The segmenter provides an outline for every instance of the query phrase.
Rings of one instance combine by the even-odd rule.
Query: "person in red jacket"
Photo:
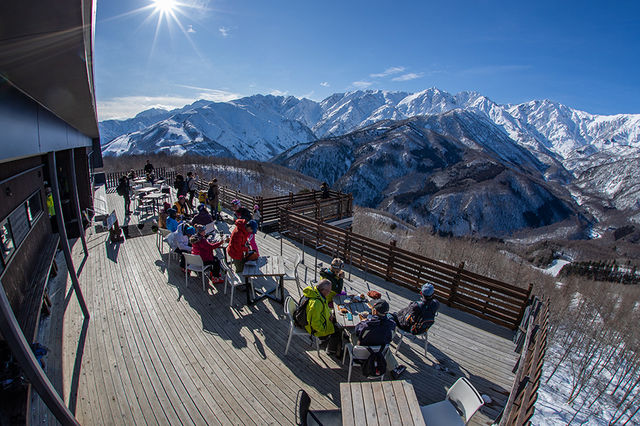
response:
[[[239,273],[243,271],[246,260],[246,256],[249,250],[247,244],[247,240],[251,232],[251,227],[245,219],[237,219],[235,222],[235,227],[231,233],[230,241],[227,249],[227,253],[233,262],[235,270]]]
[[[224,240],[212,243],[206,238],[205,227],[201,225],[196,225],[196,234],[190,240],[192,247],[191,254],[198,255],[202,258],[204,265],[212,265],[211,279],[214,284],[225,282],[220,276],[220,262],[214,254],[214,250],[220,247],[224,242],[228,241],[228,237]]]

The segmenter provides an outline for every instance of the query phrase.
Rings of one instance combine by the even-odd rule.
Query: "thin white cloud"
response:
[[[404,74],[400,76],[392,78],[392,81],[407,81],[416,79],[421,78],[425,75],[421,72],[419,73],[410,73]]]
[[[351,85],[359,89],[363,89],[368,87],[372,85],[374,83],[367,81],[354,81]]]
[[[218,29],[221,35],[225,38],[227,38],[230,34],[230,28],[226,27],[219,27],[219,29]]]
[[[321,82],[320,85],[320,86],[324,87],[328,87],[331,85],[328,82],[324,81],[325,82]]]
[[[370,74],[371,79],[372,78],[381,78],[386,77],[390,75],[397,74],[402,72],[405,71],[405,67],[401,66],[395,66],[397,67],[392,67],[388,68],[384,71],[382,73],[378,73]]]
[[[116,97],[104,100],[98,102],[98,116],[100,121],[111,119],[124,119],[132,117],[145,110],[152,108],[160,108],[168,110],[179,108],[192,103],[197,100],[202,99],[219,102],[223,102],[239,98],[241,95],[222,90],[201,88],[192,86],[181,86],[199,91],[193,97],[179,96],[138,96]]]
[[[274,96],[286,96],[288,93],[288,91],[283,91],[275,89],[273,89],[268,93]]]
[[[194,30],[193,25],[189,25],[187,31],[187,33],[196,33],[195,28]]]
[[[311,91],[307,93],[302,95],[301,98],[303,98],[312,99],[312,98],[316,91],[312,90]]]

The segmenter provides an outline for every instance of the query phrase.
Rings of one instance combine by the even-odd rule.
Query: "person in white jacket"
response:
[[[195,228],[186,222],[181,222],[178,226],[176,230],[167,237],[167,241],[171,247],[175,247],[174,250],[175,252],[180,253],[181,257],[180,262],[180,266],[183,272],[185,267],[185,260],[182,254],[183,252],[190,253],[191,251],[191,247],[189,244],[189,238],[196,233]]]

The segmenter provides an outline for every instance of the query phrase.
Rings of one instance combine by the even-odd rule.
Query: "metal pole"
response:
[[[82,220],[82,216],[80,207],[78,194],[77,183],[74,149],[70,149],[71,171],[72,182],[71,183],[71,189],[72,203],[74,207],[76,215],[78,219],[78,226],[85,256],[86,258],[89,255],[85,236],[85,230],[83,226]]]
[[[77,298],[85,318],[90,318],[89,312],[82,294],[69,246],[67,234],[64,221],[60,196],[57,174],[57,170],[55,156],[54,152],[48,152],[49,174],[56,215],[56,219],[60,236],[62,248],[64,253],[66,263]]]
[[[3,336],[6,340],[14,356],[25,374],[51,412],[62,425],[79,425],[74,416],[65,404],[42,369],[39,363],[36,359],[16,319],[11,307],[3,286],[0,281],[0,326]]]

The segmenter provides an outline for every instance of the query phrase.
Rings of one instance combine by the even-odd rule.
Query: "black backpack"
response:
[[[434,322],[424,318],[423,313],[426,308],[425,301],[421,301],[417,302],[420,307],[420,316],[413,316],[411,308],[404,311],[402,321],[413,335],[419,335],[425,333],[428,329]]]
[[[121,178],[119,181],[119,183],[116,189],[118,195],[123,196],[125,195],[126,189],[126,182],[125,178]]]
[[[381,346],[379,351],[373,351],[371,348],[367,348],[370,354],[368,358],[364,362],[362,365],[362,374],[367,377],[381,377],[386,371],[387,364],[385,359],[383,353],[385,346]]]
[[[299,301],[296,309],[293,314],[293,318],[294,322],[297,326],[301,328],[305,328],[308,324],[306,309],[308,304],[309,299],[305,296],[302,296]]]

